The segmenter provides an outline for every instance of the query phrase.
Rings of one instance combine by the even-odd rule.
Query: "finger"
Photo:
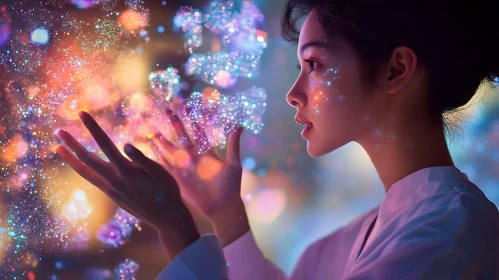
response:
[[[71,134],[66,131],[62,130],[57,130],[56,134],[76,155],[80,161],[95,171],[96,171],[102,175],[110,175],[106,173],[108,173],[111,167],[103,160],[93,153],[90,152],[74,138]]]
[[[198,147],[206,147],[210,148],[204,153],[207,154],[216,155],[216,154],[213,148],[210,143],[208,138],[205,133],[204,129],[196,122],[194,121],[195,122],[191,122],[191,124],[195,133],[195,143],[196,141]],[[198,152],[199,149],[195,151]]]
[[[172,176],[164,169],[161,165],[145,156],[142,152],[132,145],[130,144],[126,144],[124,149],[126,154],[145,171],[155,179],[163,182],[168,183],[166,182],[176,183]]]
[[[171,123],[174,130],[176,136],[181,145],[184,149],[188,150],[193,149],[194,145],[190,139],[188,134],[183,124],[177,115],[174,115],[172,111],[169,108],[166,113]]]
[[[106,180],[102,176],[92,169],[84,164],[69,151],[64,147],[60,145],[56,146],[56,151],[69,166],[75,171],[83,178],[104,192],[109,193],[111,188]]]
[[[154,138],[159,144],[160,147],[170,154],[173,154],[178,150],[172,142],[166,139],[161,133],[157,133]]]
[[[240,152],[240,140],[243,129],[240,125],[236,130],[230,133],[228,139],[226,155],[225,162],[229,165],[233,167],[241,167]]]
[[[191,121],[190,124],[191,125],[195,135],[194,140],[198,147],[209,147],[209,149],[204,153],[208,153],[216,156],[216,154],[211,145],[203,127],[199,125],[200,124],[196,121]],[[191,111],[191,109],[186,107],[185,111],[187,115],[190,115]],[[196,152],[198,152],[197,149]]]
[[[106,133],[102,129],[98,124],[91,116],[91,115],[84,111],[80,111],[79,115],[84,124],[87,128],[101,149],[104,153],[109,159],[117,168],[121,174],[125,174],[131,170],[129,162],[120,152]]]
[[[150,145],[152,145],[153,149],[156,153],[159,159],[159,163],[170,173],[173,171],[173,167],[171,163],[173,160],[172,156],[168,154],[169,155],[165,155],[165,153],[163,153],[162,148],[157,142],[158,140],[156,141],[152,141],[151,140]],[[169,156],[172,159],[168,159]]]

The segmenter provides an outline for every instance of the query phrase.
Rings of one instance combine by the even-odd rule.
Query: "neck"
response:
[[[426,119],[412,119],[403,121],[399,120],[386,123],[378,128],[365,137],[357,141],[366,151],[370,158],[384,186],[386,193],[394,183],[414,172],[424,168],[438,166],[454,166],[445,138],[444,131],[442,123],[437,122]]]

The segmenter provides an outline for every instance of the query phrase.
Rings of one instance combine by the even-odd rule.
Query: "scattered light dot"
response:
[[[157,30],[159,33],[163,33],[165,30],[166,29],[162,26],[158,26]]]
[[[31,37],[32,42],[39,44],[44,44],[48,43],[49,39],[49,34],[47,30],[42,28],[38,28],[32,32]]]
[[[250,157],[249,157],[243,160],[242,164],[245,169],[251,170],[255,169],[256,165],[256,160],[254,158]]]

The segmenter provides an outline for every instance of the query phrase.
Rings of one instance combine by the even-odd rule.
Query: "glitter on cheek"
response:
[[[330,101],[329,95],[332,95],[332,90],[334,86],[336,81],[340,78],[338,69],[331,67],[327,68],[323,75],[327,78],[327,80],[319,82],[321,86],[319,89],[315,89],[312,94],[310,102],[313,108],[314,112],[318,114],[321,112],[320,107],[324,104]],[[343,101],[343,96],[339,94],[338,99]],[[324,86],[321,85],[326,85]]]

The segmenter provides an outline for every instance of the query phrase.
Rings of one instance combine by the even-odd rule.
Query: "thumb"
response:
[[[228,137],[227,150],[225,160],[226,164],[230,165],[230,166],[238,168],[241,167],[240,152],[240,141],[241,135],[244,129],[240,126],[238,126],[234,131],[230,133]]]

